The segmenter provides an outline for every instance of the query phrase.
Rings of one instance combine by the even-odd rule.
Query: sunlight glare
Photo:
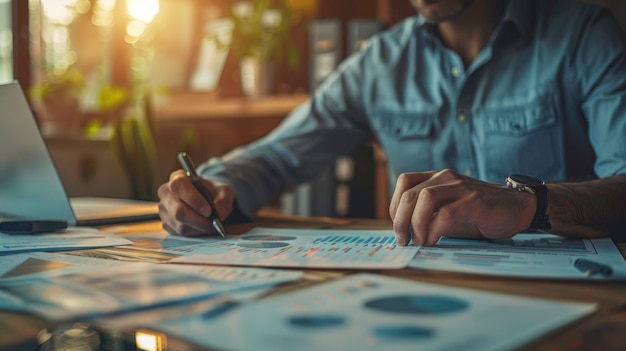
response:
[[[129,15],[135,19],[145,23],[150,23],[159,12],[159,0],[127,0],[127,11]]]

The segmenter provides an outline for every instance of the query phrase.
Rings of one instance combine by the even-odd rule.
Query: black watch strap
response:
[[[551,225],[549,221],[549,217],[547,213],[548,198],[548,194],[547,187],[543,186],[534,188],[537,202],[536,210],[535,215],[532,221],[528,230],[542,230],[551,229]]]
[[[519,191],[529,192],[535,196],[537,202],[536,211],[532,221],[529,227],[525,231],[544,230],[551,229],[551,226],[547,212],[548,200],[548,190],[544,182],[536,178],[524,175],[516,174],[511,174],[506,180],[506,185]]]

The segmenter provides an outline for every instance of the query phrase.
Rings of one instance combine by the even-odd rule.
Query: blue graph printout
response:
[[[356,274],[345,278],[233,308],[232,302],[210,307],[204,312],[170,315],[159,320],[149,319],[150,327],[212,349],[247,350],[292,350],[297,351],[320,350],[450,350],[481,351],[512,350],[548,332],[593,312],[595,304],[583,303],[567,303],[549,300],[527,298],[430,284],[369,274]]]
[[[540,234],[520,233],[510,239],[500,240],[470,240],[447,238],[443,237],[435,247],[423,247],[412,261],[409,267],[416,268],[495,275],[539,278],[586,279],[607,279],[622,280],[626,279],[626,262],[613,242],[610,238],[592,239],[570,239],[550,234]],[[610,266],[613,270],[612,276],[590,275],[577,268],[573,263],[580,258]]]
[[[329,230],[256,228],[243,235],[232,235],[224,239],[209,239],[204,243],[167,249],[163,252],[183,255],[172,260],[173,263],[222,264],[277,267],[322,268],[379,269],[393,269],[405,267],[419,250],[419,246],[399,247],[391,230]]]

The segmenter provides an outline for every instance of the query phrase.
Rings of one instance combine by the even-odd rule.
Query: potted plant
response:
[[[44,135],[51,135],[80,136],[83,125],[80,110],[80,100],[85,87],[84,79],[82,73],[75,69],[69,69],[61,74],[54,74],[49,76],[40,84],[36,85],[29,91],[29,95],[33,103],[39,117],[40,129]]]
[[[112,149],[114,153],[120,161],[131,185],[132,195],[133,199],[146,200],[156,200],[156,190],[155,175],[157,162],[156,155],[156,144],[152,131],[151,121],[152,107],[149,96],[145,96],[142,100],[142,104],[135,104],[128,109],[128,115],[123,119],[112,124],[113,129],[110,140]]]
[[[270,93],[273,83],[274,68],[277,62],[282,60],[286,57],[288,64],[293,67],[298,66],[299,56],[291,35],[292,13],[284,0],[250,0],[235,3],[231,10],[231,16],[234,24],[231,48],[239,63],[241,77],[242,89],[245,95],[252,96],[264,95]]]

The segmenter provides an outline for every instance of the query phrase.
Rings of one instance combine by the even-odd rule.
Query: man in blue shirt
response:
[[[219,217],[226,218],[235,210],[250,217],[283,188],[311,179],[338,156],[348,154],[366,140],[377,139],[387,156],[390,179],[397,182],[389,210],[399,244],[434,245],[441,236],[473,238],[506,238],[530,228],[571,236],[594,237],[619,234],[626,223],[626,49],[616,22],[606,10],[568,0],[411,0],[420,14],[373,38],[364,49],[350,57],[329,77],[308,102],[296,109],[279,127],[263,139],[203,164],[199,170],[214,198]],[[212,211],[179,170],[159,189],[161,218],[165,229],[174,234],[194,236],[214,233],[206,218]]]

